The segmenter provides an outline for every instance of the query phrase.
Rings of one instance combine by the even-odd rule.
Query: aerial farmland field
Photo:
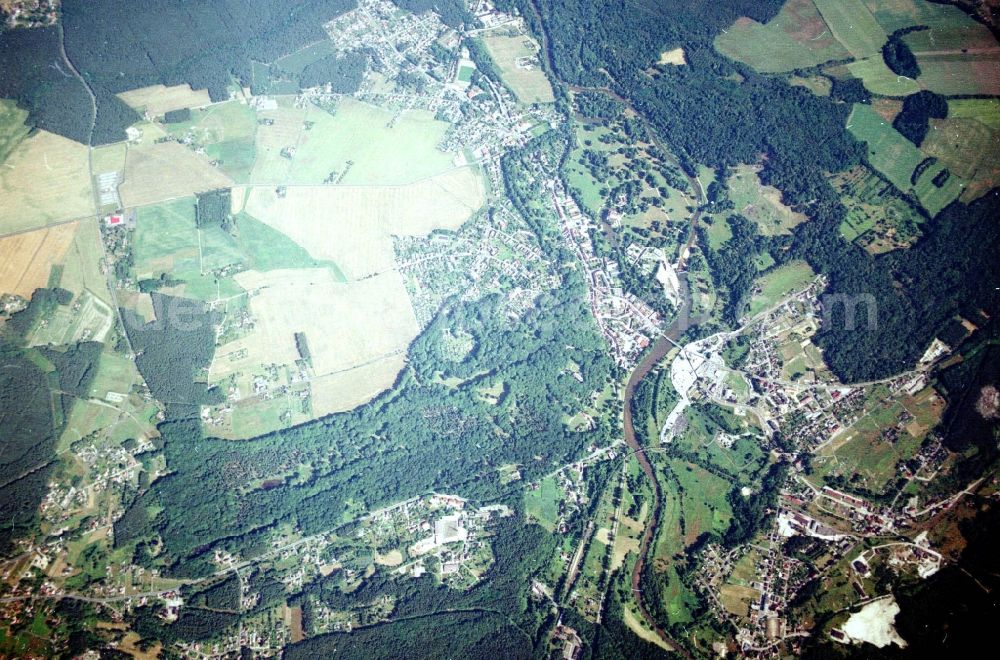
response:
[[[813,0],[817,8],[834,35],[855,58],[878,57],[882,46],[888,37],[863,0]]]
[[[346,184],[370,184],[393,185],[411,182],[440,173],[452,167],[452,157],[436,148],[449,127],[447,123],[435,120],[430,112],[412,109],[398,116],[348,97],[341,99],[333,113],[312,105],[302,108],[292,107],[290,98],[279,97],[277,109],[257,111],[260,119],[273,120],[273,125],[259,126],[257,134],[257,160],[250,180],[254,183],[283,183],[320,184],[330,181]]]
[[[0,207],[0,235],[41,227],[56,222],[80,218],[94,213],[94,202],[87,162],[87,146],[45,131],[38,131],[17,144],[0,170],[0,190],[5,201]]]
[[[30,128],[25,122],[28,116],[27,112],[17,107],[16,103],[12,100],[0,99],[0,165],[4,162],[17,145],[29,134]]]
[[[29,299],[36,288],[47,287],[54,266],[62,263],[80,223],[71,223],[0,238],[0,253],[6,257],[0,263],[0,293],[10,293]]]
[[[212,102],[206,89],[194,90],[187,83],[173,86],[155,85],[119,93],[118,97],[128,105],[141,113],[145,112],[150,118],[161,116],[165,113],[172,110],[205,106]]]
[[[230,277],[216,278],[212,271],[242,261],[243,255],[233,238],[217,226],[198,228],[195,221],[195,202],[193,198],[182,198],[163,204],[143,207],[138,210],[135,246],[135,271],[138,280],[156,278],[163,274],[182,282],[176,291],[201,300],[212,300],[238,294],[241,290]]]
[[[162,125],[165,131],[180,139],[189,139],[194,146],[205,148],[205,154],[210,161],[218,161],[218,168],[240,184],[248,180],[256,158],[255,139],[258,127],[256,112],[245,103],[234,100],[191,111],[191,120],[179,123]]]
[[[843,59],[851,55],[834,36],[811,0],[789,0],[771,21],[763,25],[747,18],[742,18],[715,38],[715,46],[724,55],[743,62],[763,73],[781,72],[818,65],[828,61]]]
[[[916,169],[928,157],[898,132],[869,106],[857,104],[848,120],[848,129],[859,139],[868,143],[868,161],[903,193],[912,191],[929,214],[934,215],[961,194],[965,182],[953,172],[941,186],[935,185],[934,180],[946,168],[938,162],[929,165],[914,184],[910,181]]]
[[[334,261],[351,280],[393,268],[394,254],[390,235],[424,235],[435,229],[457,229],[483,204],[485,192],[480,175],[475,169],[467,167],[458,169],[405,186],[300,186],[287,188],[284,197],[279,197],[271,187],[253,187],[246,205],[247,213],[281,232],[306,249],[314,259]],[[234,200],[240,198],[241,190],[234,190]]]
[[[219,169],[210,165],[208,160],[187,147],[175,142],[156,143],[148,135],[141,144],[129,146],[126,160],[124,180],[119,189],[123,205],[129,206],[142,206],[166,201],[232,185],[232,180]]]

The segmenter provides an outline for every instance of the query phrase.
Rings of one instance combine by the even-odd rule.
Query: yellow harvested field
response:
[[[400,373],[406,365],[405,355],[401,353],[397,355],[392,355],[351,370],[320,377],[312,381],[312,404],[314,415],[319,416],[350,410],[369,401],[392,386]]]
[[[279,198],[272,186],[252,188],[245,208],[247,213],[285,234],[308,251],[313,258],[334,261],[349,279],[357,279],[390,270],[395,266],[391,235],[422,236],[436,229],[458,229],[486,201],[483,180],[475,169],[463,167],[405,186],[300,186],[287,188],[284,198]],[[242,205],[245,188],[233,192],[234,205]]]
[[[657,63],[660,65],[686,65],[686,60],[683,48],[678,47],[674,49],[662,52]]]
[[[15,294],[29,299],[35,289],[47,286],[52,266],[62,261],[76,233],[79,223],[70,223],[7,237],[0,239],[0,293]]]
[[[314,414],[320,415],[357,406],[389,387],[405,364],[405,350],[420,330],[400,274],[392,271],[355,282],[337,282],[329,269],[278,269],[267,272],[247,271],[236,276],[237,282],[250,293],[250,311],[255,323],[252,333],[219,347],[209,373],[210,382],[218,382],[234,374],[249,374],[266,364],[292,365],[299,357],[294,334],[303,333],[310,349],[312,366],[311,382]]]
[[[143,143],[129,148],[126,159],[124,180],[119,189],[123,205],[130,207],[147,205],[211,190],[232,186],[232,181],[224,173],[209,164],[207,160],[187,147],[175,142],[155,143],[148,136]]]
[[[0,167],[0,196],[4,200],[0,207],[0,235],[42,227],[56,222],[81,218],[95,213],[93,193],[89,175],[87,146],[45,131],[39,131],[32,136],[22,141]]]
[[[491,58],[499,68],[504,81],[522,103],[552,103],[555,99],[551,86],[539,62],[539,46],[529,35],[503,36],[497,35],[484,37],[483,42]]]
[[[207,90],[192,90],[189,84],[184,84],[167,87],[161,84],[128,91],[117,94],[120,99],[134,109],[140,112],[145,112],[151,117],[161,116],[168,111],[185,108],[195,108],[210,104],[211,100]]]

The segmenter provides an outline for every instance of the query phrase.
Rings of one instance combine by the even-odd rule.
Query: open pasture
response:
[[[104,253],[99,227],[96,221],[85,221],[80,223],[71,243],[64,256],[62,273],[59,286],[78,295],[87,290],[108,305],[113,304],[106,275],[101,272],[100,263]]]
[[[792,261],[758,278],[754,286],[754,293],[748,311],[748,316],[753,316],[773,306],[790,293],[802,287],[812,279],[814,273],[807,263],[803,261]]]
[[[194,110],[189,121],[173,124],[164,124],[163,128],[170,134],[181,139],[190,139],[192,144],[204,149],[208,161],[218,161],[218,168],[238,182],[248,181],[256,159],[255,139],[258,126],[256,112],[246,104],[234,100]]]
[[[474,168],[457,169],[407,186],[304,186],[287,188],[284,197],[279,197],[272,187],[253,187],[246,205],[246,212],[287,236],[307,250],[314,259],[334,261],[350,280],[392,269],[394,261],[391,235],[424,235],[436,229],[458,229],[485,201],[485,192],[480,175]],[[234,192],[234,200],[241,198],[241,190]]]
[[[295,337],[296,333],[304,334],[309,345],[311,365],[309,379],[312,417],[347,410],[369,400],[392,385],[405,365],[405,349],[420,330],[399,273],[391,272],[348,283],[337,280],[328,268],[302,269],[275,270],[265,273],[247,271],[236,275],[237,282],[249,292],[249,309],[255,324],[249,333],[219,347],[209,371],[210,382],[218,383],[233,377],[244,400],[250,395],[252,375],[262,373],[270,364],[293,369],[300,356]],[[246,437],[277,427],[274,423],[289,411],[304,422],[299,401],[296,397],[275,407],[273,400],[258,401],[250,399],[239,402],[233,416],[233,433],[238,437]]]
[[[295,268],[314,268],[327,267],[333,269],[339,281],[347,280],[334,262],[314,259],[307,250],[280,231],[241,211],[235,217],[237,230],[236,241],[247,260],[250,268],[259,271]]]
[[[53,265],[61,264],[78,228],[79,223],[71,223],[0,238],[0,293],[16,294],[28,300],[35,289],[47,286]]]
[[[119,189],[123,205],[130,207],[148,205],[208,191],[231,186],[233,181],[217,168],[210,165],[208,160],[187,147],[175,142],[154,143],[149,136],[140,144],[129,147],[126,159],[124,180]]]
[[[127,153],[127,143],[121,142],[93,148],[91,154],[91,167],[95,176],[105,173],[112,172],[121,172],[124,170]]]
[[[864,0],[813,0],[819,12],[834,35],[855,58],[862,58],[880,55],[881,49],[887,38],[887,34],[877,21]]]
[[[950,52],[916,53],[921,72],[917,82],[924,88],[943,95],[1000,95],[1000,47],[987,52],[975,53]]]
[[[996,131],[1000,131],[1000,100],[995,99],[949,99],[948,104],[948,119],[974,119]]]
[[[886,33],[890,33],[900,29],[918,25],[924,25],[943,28],[948,27],[962,27],[976,22],[957,7],[925,0],[866,0],[869,6],[879,24],[883,27]]]
[[[395,185],[412,182],[444,172],[452,167],[452,156],[436,149],[449,127],[447,123],[435,120],[432,113],[415,109],[398,115],[350,98],[341,99],[333,113],[311,105],[304,108],[291,107],[288,99],[281,98],[277,109],[257,111],[260,119],[273,120],[273,124],[258,126],[256,146],[257,158],[250,179],[252,183],[273,184],[320,184],[325,183]]]
[[[913,79],[898,75],[889,69],[880,55],[848,63],[847,68],[851,75],[862,80],[866,89],[873,93],[890,96],[906,96],[921,91],[921,85]]]
[[[921,151],[940,160],[949,170],[966,179],[974,179],[981,175],[991,179],[1000,158],[1000,134],[975,119],[949,118],[943,119],[931,119],[931,128],[921,146]]]
[[[483,37],[482,42],[494,63],[498,66],[503,80],[511,89],[520,102],[528,104],[551,103],[555,100],[551,86],[540,65],[538,44],[528,35],[519,34],[514,36],[492,35]]]
[[[317,377],[311,381],[312,410],[315,417],[350,410],[369,401],[392,386],[406,365],[406,356],[401,353],[377,359],[363,365],[346,370]]]
[[[762,184],[758,176],[759,168],[740,164],[728,181],[731,201],[735,204],[735,210],[756,223],[761,234],[771,236],[791,233],[792,228],[808,219],[805,215],[794,211],[781,202],[781,192],[776,188]]]
[[[0,209],[0,235],[31,229],[66,220],[82,218],[95,212],[93,194],[89,175],[87,146],[45,131],[37,131],[29,137],[20,141],[0,168],[0,195],[3,199]]]
[[[324,38],[287,55],[281,57],[272,63],[282,71],[297,75],[301,73],[306,67],[327,56],[336,54],[336,49],[333,40]]]
[[[748,18],[741,18],[724,32],[719,34],[715,41],[715,48],[728,57],[745,63],[761,73],[774,73],[815,66],[831,60],[846,59],[850,54],[834,36],[811,0],[789,0],[772,20],[764,25]]]
[[[350,283],[337,282],[327,269],[272,270],[266,274],[249,271],[237,275],[236,279],[250,294],[250,309],[257,325],[250,335],[236,341],[245,344],[248,354],[244,361],[215,361],[212,368],[213,378],[224,377],[251,364],[292,364],[299,358],[294,335],[298,332],[305,333],[310,349],[313,371],[319,376],[350,370],[404,350],[419,330],[399,274],[389,273]],[[228,346],[220,347],[219,353],[233,353]]]
[[[938,161],[925,168],[915,185],[910,181],[917,167],[928,157],[898,132],[869,106],[856,104],[848,120],[848,128],[858,139],[867,142],[868,162],[902,192],[914,194],[922,206],[933,216],[961,194],[965,181],[953,173],[939,186],[933,183],[945,167]]]
[[[198,228],[195,221],[195,203],[193,198],[181,198],[167,203],[139,208],[137,215],[137,226],[134,251],[136,279],[156,278],[165,273],[173,279],[184,281],[172,292],[208,301],[237,294],[242,290],[229,278],[216,279],[213,271],[242,261],[244,256],[233,238],[218,226]]]
[[[207,89],[193,90],[187,83],[168,87],[160,84],[123,92],[116,94],[120,99],[138,112],[146,114],[150,117],[158,117],[169,111],[179,109],[201,107],[212,103]]]

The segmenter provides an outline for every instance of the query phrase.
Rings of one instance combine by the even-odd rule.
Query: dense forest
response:
[[[329,55],[305,67],[299,76],[299,86],[304,89],[329,84],[333,93],[352,94],[357,91],[361,84],[368,65],[369,57],[365,52],[357,51],[340,55]]]
[[[53,396],[47,375],[19,349],[0,338],[0,457],[0,517],[5,522],[0,527],[0,550],[8,552],[11,541],[28,532],[37,517],[38,507],[47,489],[56,443],[62,422],[62,412],[59,408],[58,397]]]
[[[125,139],[124,128],[138,120],[138,115],[118,99],[115,93],[155,84],[189,84],[196,89],[207,89],[213,101],[227,99],[232,83],[250,84],[251,61],[268,62],[326,37],[322,24],[355,7],[355,0],[299,0],[291,4],[274,0],[223,0],[193,3],[185,0],[165,0],[139,9],[127,0],[64,0],[61,5],[66,55],[87,81],[97,100],[96,124],[92,141],[96,145]],[[0,97],[14,98],[30,112],[29,121],[34,125],[83,143],[88,141],[92,111],[86,88],[69,72],[60,50],[58,27],[8,32],[0,42]],[[122,62],[130,63],[123,73]]]
[[[694,162],[717,168],[763,160],[762,181],[783,191],[783,201],[811,218],[796,229],[790,248],[775,255],[779,262],[801,257],[830,278],[829,319],[818,339],[835,374],[848,381],[884,377],[914,363],[936,334],[961,307],[982,308],[991,314],[997,311],[997,267],[991,257],[1000,241],[995,222],[1000,206],[994,192],[968,206],[955,202],[927,225],[927,235],[911,249],[875,257],[842,239],[838,229],[847,212],[826,176],[864,160],[866,149],[844,130],[850,105],[835,97],[823,98],[720,56],[713,48],[712,38],[742,15],[766,23],[783,4],[778,0],[694,4],[680,1],[620,3],[574,0],[508,0],[500,6],[517,6],[536,32],[543,32],[551,49],[551,64],[559,78],[569,83],[610,88],[631,101],[689,167]],[[688,66],[664,68],[652,79],[645,72],[663,49],[683,46]],[[859,85],[838,85],[838,95],[867,100]],[[869,323],[867,300],[872,300],[878,316]]]
[[[924,90],[905,97],[902,109],[893,121],[893,127],[918,147],[922,144],[924,138],[930,126],[929,119],[934,118],[946,118],[948,111],[948,106],[946,98],[932,92]]]

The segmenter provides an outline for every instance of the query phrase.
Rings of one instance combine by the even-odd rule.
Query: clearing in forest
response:
[[[685,51],[680,47],[662,52],[658,60],[658,65],[676,65],[678,66],[686,64]]]
[[[207,89],[193,90],[187,83],[168,87],[160,84],[119,93],[117,96],[128,105],[140,113],[146,113],[150,118],[161,116],[168,111],[186,108],[193,108],[208,105],[211,101]]]
[[[42,227],[56,222],[81,218],[94,213],[94,200],[88,168],[88,149],[84,145],[46,131],[38,131],[29,137],[20,141],[0,168],[0,195],[3,199],[0,209],[0,235]]]
[[[760,167],[739,165],[727,182],[731,200],[735,206],[736,211],[756,223],[761,234],[771,236],[791,233],[792,228],[808,219],[804,214],[796,212],[781,202],[781,193],[777,188],[762,184],[759,178]]]
[[[551,86],[540,65],[538,44],[528,35],[518,34],[513,36],[501,35],[483,36],[482,41],[490,57],[497,66],[504,81],[511,89],[520,102],[528,104],[551,103],[555,100]]]

